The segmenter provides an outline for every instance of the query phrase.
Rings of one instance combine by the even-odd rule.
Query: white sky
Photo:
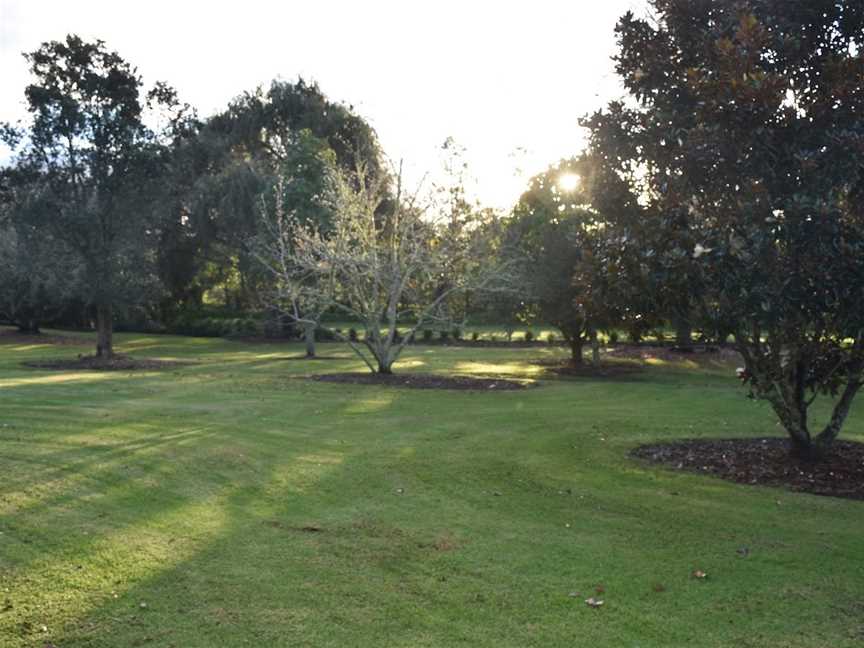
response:
[[[613,30],[617,18],[629,9],[642,14],[645,0],[541,0],[525,1],[436,0],[224,1],[189,0],[126,2],[119,0],[0,0],[0,121],[12,121],[23,116],[23,90],[29,78],[21,52],[35,50],[42,41],[62,39],[68,32],[103,40],[139,69],[147,84],[165,79],[205,116],[225,106],[232,97],[274,78],[316,80],[329,98],[350,104],[375,127],[389,156],[404,159],[410,180],[440,168],[440,146],[449,135],[465,148],[477,195],[485,204],[507,208],[521,192],[528,177],[561,158],[577,153],[584,142],[576,120],[621,93],[610,60],[615,45]]]

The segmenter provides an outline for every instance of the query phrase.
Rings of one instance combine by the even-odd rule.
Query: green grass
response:
[[[660,439],[770,435],[779,432],[767,407],[745,400],[729,366],[657,365],[628,381],[544,380],[540,388],[508,393],[429,392],[316,383],[299,379],[305,373],[363,368],[344,346],[325,345],[323,353],[344,355],[345,361],[287,362],[278,358],[301,354],[299,345],[248,345],[220,340],[119,335],[122,352],[197,361],[197,365],[160,373],[112,374],[37,371],[19,366],[22,360],[80,353],[75,347],[0,346],[0,647],[26,647],[441,646],[700,646],[842,648],[864,642],[864,504],[736,484],[647,466],[627,458],[632,446]],[[409,349],[399,369],[538,378],[531,359],[565,352],[559,349],[489,349],[420,347]],[[854,415],[845,434],[864,441],[864,418]],[[592,610],[583,601],[601,584],[605,606]],[[694,568],[708,572],[705,581],[689,577]]]

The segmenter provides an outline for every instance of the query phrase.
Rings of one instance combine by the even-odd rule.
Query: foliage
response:
[[[617,104],[589,121],[595,132],[594,143],[644,195],[651,227],[644,228],[646,256],[652,256],[667,278],[686,267],[686,290],[667,282],[673,293],[685,295],[706,330],[730,330],[746,362],[745,380],[755,396],[768,400],[801,454],[813,457],[822,454],[839,432],[864,378],[864,313],[860,306],[864,292],[864,168],[861,164],[864,138],[864,59],[859,55],[864,41],[864,7],[860,3],[812,2],[794,4],[777,0],[686,3],[656,0],[651,22],[628,14],[619,22],[618,71],[636,104]],[[818,395],[837,396],[828,424],[813,434],[806,413]]]
[[[29,179],[28,202],[14,212],[30,227],[40,228],[75,252],[81,265],[81,277],[88,301],[96,306],[100,334],[97,344],[97,355],[111,356],[114,304],[135,302],[153,285],[154,273],[150,271],[159,228],[152,208],[163,168],[164,150],[158,134],[146,126],[146,109],[173,111],[178,106],[173,90],[159,83],[143,97],[142,81],[132,66],[98,40],[90,43],[71,35],[64,41],[47,42],[27,56],[33,80],[24,93],[31,120],[25,132],[10,136],[7,130],[6,143],[19,146],[14,171]],[[167,138],[177,123],[176,114],[161,134]]]

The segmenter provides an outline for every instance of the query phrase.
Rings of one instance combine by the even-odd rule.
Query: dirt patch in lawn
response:
[[[92,344],[92,342],[86,339],[72,336],[40,334],[29,334],[21,333],[13,329],[0,330],[0,344],[17,345],[62,345],[79,346]]]
[[[785,487],[789,490],[827,496],[864,500],[864,444],[850,441],[836,441],[829,455],[815,464],[791,456],[789,440],[780,438],[759,438],[755,439],[693,440],[640,446],[631,452],[632,456],[679,470],[713,475],[736,483]]]
[[[21,364],[30,368],[56,370],[121,371],[148,370],[159,370],[174,369],[194,365],[190,362],[167,361],[143,358],[135,358],[123,355],[116,355],[109,359],[101,358],[94,356],[82,356],[70,359],[53,359],[30,361]]]
[[[645,371],[642,365],[630,362],[601,363],[596,365],[587,362],[581,365],[574,365],[567,361],[548,359],[534,361],[533,364],[543,367],[549,372],[561,376],[600,379],[625,379]]]
[[[309,376],[311,380],[324,382],[401,387],[416,389],[434,389],[488,391],[509,391],[525,389],[530,385],[516,381],[494,378],[477,378],[461,376],[445,376],[429,374],[408,373],[402,374],[375,374],[371,373],[338,373]]]

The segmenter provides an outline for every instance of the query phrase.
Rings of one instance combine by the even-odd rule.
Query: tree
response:
[[[370,177],[362,160],[358,161],[355,171],[349,174],[334,165],[330,177],[328,200],[332,203],[333,219],[328,230],[300,221],[295,214],[283,209],[262,210],[263,234],[254,244],[259,260],[275,279],[285,315],[302,324],[318,323],[302,314],[327,309],[338,311],[361,322],[365,333],[362,344],[347,340],[373,373],[390,374],[395,362],[417,330],[442,316],[441,308],[451,296],[466,290],[490,290],[501,286],[506,280],[505,269],[482,264],[460,237],[454,241],[445,213],[438,222],[416,195],[403,192],[401,172],[396,175],[395,191],[391,192],[385,176]],[[456,264],[466,268],[471,258],[475,270],[445,280],[448,268]],[[398,326],[402,321],[407,323],[407,332],[399,333]]]
[[[142,95],[142,81],[133,68],[117,54],[106,49],[103,41],[87,42],[74,35],[63,41],[47,42],[26,57],[34,80],[25,93],[31,123],[22,138],[24,145],[14,163],[33,177],[36,195],[26,213],[31,222],[65,244],[79,256],[88,299],[95,306],[97,326],[97,357],[110,358],[113,354],[113,318],[116,304],[136,301],[153,280],[154,274],[148,269],[153,260],[153,245],[157,232],[151,208],[161,170],[162,156],[156,134],[144,124],[146,107],[171,108],[176,97],[168,87],[158,83],[145,99]],[[14,143],[7,131],[7,142]]]
[[[597,332],[606,328],[614,321],[613,304],[605,276],[610,270],[603,262],[603,239],[609,234],[602,215],[586,204],[585,195],[579,188],[581,178],[578,172],[585,163],[575,159],[563,161],[531,179],[528,190],[520,197],[508,227],[508,238],[511,247],[519,250],[524,259],[523,272],[526,276],[530,298],[537,306],[539,318],[558,328],[571,350],[571,364],[583,364],[583,350],[586,343],[597,344]],[[595,351],[594,360],[599,360]]]
[[[5,219],[0,216],[0,317],[17,326],[20,332],[38,334],[42,324],[59,313],[66,300],[75,293],[78,266],[67,248],[48,234],[37,230],[24,221],[11,216]]]
[[[685,221],[689,241],[675,252],[689,264],[692,305],[704,326],[730,329],[746,364],[742,376],[754,396],[768,400],[790,438],[795,454],[813,459],[823,456],[837,436],[864,381],[864,168],[861,163],[864,150],[864,4],[821,0],[798,4],[779,0],[696,1],[654,0],[651,22],[626,14],[617,25],[620,47],[616,67],[632,97],[632,106],[612,106],[618,122],[618,141],[606,149],[607,158],[618,160],[621,174],[638,171],[657,235],[646,242],[646,254],[654,251],[652,240],[677,240],[672,221]],[[818,396],[832,397],[832,412],[825,426],[812,430],[808,410]]]
[[[317,85],[300,79],[294,83],[278,80],[237,97],[221,112],[197,123],[174,157],[171,180],[178,188],[178,203],[170,207],[171,219],[160,244],[160,273],[168,286],[173,306],[199,306],[204,293],[220,285],[236,308],[251,308],[256,304],[258,291],[272,292],[267,279],[245,245],[255,235],[260,224],[258,196],[269,191],[281,175],[292,179],[283,183],[285,209],[298,212],[298,217],[325,227],[331,218],[327,202],[320,199],[325,190],[327,164],[333,162],[349,171],[356,155],[363,159],[371,176],[381,172],[379,144],[373,130],[351,107],[329,100]],[[228,287],[234,278],[236,285]]]

